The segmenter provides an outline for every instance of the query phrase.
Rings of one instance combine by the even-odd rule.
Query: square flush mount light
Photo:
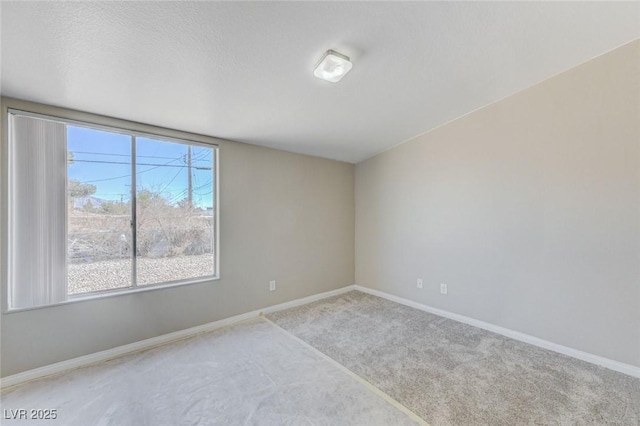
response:
[[[319,62],[314,71],[314,76],[321,79],[334,83],[338,81],[351,70],[352,66],[349,57],[332,50],[328,50],[324,55],[321,61]]]

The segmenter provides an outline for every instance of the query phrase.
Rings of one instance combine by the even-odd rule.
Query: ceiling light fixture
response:
[[[314,71],[314,76],[321,79],[334,83],[339,81],[345,75],[350,71],[353,65],[348,57],[332,50],[328,50],[316,67]]]

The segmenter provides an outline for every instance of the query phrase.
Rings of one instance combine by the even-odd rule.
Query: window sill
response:
[[[192,279],[176,281],[164,283],[125,288],[100,291],[70,296],[66,301],[50,304],[24,308],[10,309],[6,309],[2,314],[9,314],[33,310],[60,306],[69,304],[106,298],[133,294],[164,289],[191,285],[220,280],[220,275],[209,276]]]

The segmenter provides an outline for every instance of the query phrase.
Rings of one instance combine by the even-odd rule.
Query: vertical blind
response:
[[[9,248],[9,279],[8,294],[9,310],[34,307],[62,302],[67,299],[66,226],[66,165],[67,161],[66,142],[66,124],[9,113]]]

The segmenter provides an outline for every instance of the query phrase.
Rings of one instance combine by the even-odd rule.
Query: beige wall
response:
[[[508,98],[470,114],[357,165],[356,170],[356,283],[635,366],[640,366],[640,41],[636,41]],[[439,295],[439,283],[448,283],[449,296]],[[416,289],[416,278],[424,278],[424,290]]]
[[[354,165],[232,142],[199,137],[203,141],[210,140],[220,144],[221,252],[221,279],[216,281],[1,315],[1,375],[5,376],[37,367],[221,319],[276,304],[354,284]],[[3,110],[8,106],[57,115],[60,110],[4,99]],[[65,112],[73,117],[91,121],[93,117],[86,114]],[[6,186],[2,190],[2,216],[6,217]],[[268,292],[268,281],[277,279],[278,289],[274,292]],[[2,169],[6,171],[6,150],[2,150]],[[126,124],[144,132],[146,126]],[[116,120],[106,120],[106,124],[123,124]],[[3,262],[3,281],[6,269]],[[1,181],[6,182],[4,171]]]
[[[640,367],[640,42],[633,43],[424,135],[356,166],[356,283]],[[7,375],[348,285],[354,283],[354,165],[215,139],[220,144],[221,218],[221,280],[212,282],[1,315],[1,376]],[[6,142],[3,138],[0,211],[6,219]],[[4,99],[2,104],[56,115],[60,110]],[[5,253],[6,220],[2,220],[0,249]],[[449,284],[449,296],[437,293],[440,281]],[[269,279],[278,279],[278,290],[272,293],[267,290]],[[66,112],[77,119],[92,120],[88,114]],[[426,288],[417,291],[415,279],[424,278]],[[6,258],[0,268],[5,280]],[[106,120],[106,124],[123,124],[117,120]]]

